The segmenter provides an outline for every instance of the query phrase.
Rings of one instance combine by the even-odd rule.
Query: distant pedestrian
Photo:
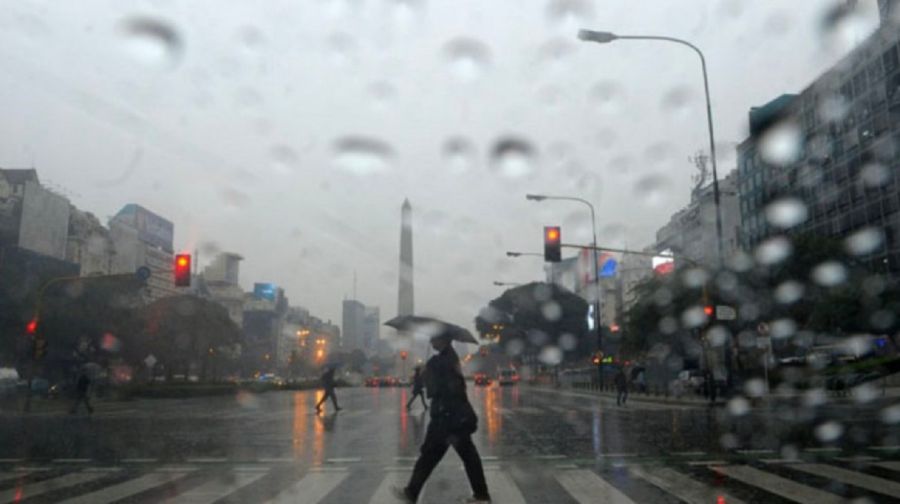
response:
[[[429,408],[425,398],[424,391],[424,377],[420,366],[417,366],[414,371],[412,387],[412,396],[406,406],[408,411],[417,397],[420,397],[426,411]]]
[[[480,457],[470,435],[477,430],[478,419],[466,395],[466,384],[461,369],[459,357],[452,347],[452,337],[445,333],[431,338],[431,344],[438,354],[427,361],[424,375],[427,395],[431,400],[431,420],[427,428],[426,436],[409,482],[405,488],[394,487],[394,493],[398,498],[408,503],[415,503],[427,479],[451,445],[463,461],[466,473],[474,495],[466,502],[473,503],[487,503],[491,502]]]
[[[614,381],[617,391],[617,406],[624,406],[627,400],[628,394],[628,381],[624,369],[620,368],[614,377]]]
[[[91,381],[86,373],[82,372],[79,376],[76,382],[75,395],[75,401],[70,410],[70,414],[76,414],[79,405],[83,402],[89,414],[92,414],[93,409],[89,401],[89,390]]]
[[[341,409],[338,404],[335,393],[335,380],[334,375],[336,370],[336,366],[328,366],[320,379],[325,392],[325,393],[316,405],[316,411],[321,413],[323,403],[330,397],[333,403],[335,411],[340,411]]]

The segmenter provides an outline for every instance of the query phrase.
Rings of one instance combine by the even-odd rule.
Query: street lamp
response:
[[[718,250],[719,267],[721,267],[724,259],[722,222],[720,196],[718,180],[715,141],[707,70],[705,57],[700,49],[686,40],[665,36],[633,35],[619,35],[609,32],[587,30],[581,29],[578,33],[578,38],[583,41],[594,42],[603,44],[610,43],[616,40],[646,40],[676,43],[690,48],[700,57],[704,86],[711,160],[712,166],[714,201],[716,212],[717,252]]]
[[[506,253],[507,257],[514,258],[516,258],[524,256],[528,256],[543,257],[543,254],[539,253],[520,252],[508,251]]]
[[[527,194],[526,199],[530,201],[541,202],[547,200],[575,201],[588,206],[590,210],[592,223],[592,247],[594,282],[594,290],[595,320],[596,324],[598,348],[602,348],[602,336],[600,302],[599,290],[600,284],[597,250],[597,242],[595,208],[590,202],[582,198],[565,196],[554,196],[534,194]]]
[[[494,285],[499,287],[514,286],[521,286],[522,284],[523,283],[510,282],[506,282],[494,281],[493,283]]]

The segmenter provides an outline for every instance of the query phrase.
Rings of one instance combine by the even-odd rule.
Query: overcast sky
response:
[[[201,250],[201,264],[217,249],[243,254],[241,284],[267,280],[284,287],[292,303],[339,322],[342,298],[351,294],[356,270],[359,300],[382,308],[382,319],[396,313],[400,207],[405,196],[413,203],[417,309],[469,325],[478,308],[501,292],[492,281],[531,281],[544,276],[539,258],[506,259],[505,250],[540,251],[542,225],[562,224],[565,241],[590,241],[587,209],[563,202],[526,203],[525,192],[581,196],[596,204],[601,243],[645,247],[670,214],[688,202],[693,168],[687,157],[707,145],[701,80],[696,55],[679,46],[623,41],[604,46],[579,43],[574,36],[580,26],[636,34],[660,34],[688,38],[706,51],[723,176],[735,166],[733,145],[746,137],[747,110],[783,93],[799,91],[861,39],[876,21],[875,0],[860,0],[858,13],[829,28],[822,23],[830,6],[841,3],[822,0],[558,0],[554,1],[320,0],[250,2],[85,0],[77,2],[5,2],[0,14],[0,167],[36,167],[42,180],[62,189],[79,208],[96,213],[104,222],[127,202],[140,204],[174,221],[176,250]],[[490,158],[495,145],[514,139],[501,161]]]

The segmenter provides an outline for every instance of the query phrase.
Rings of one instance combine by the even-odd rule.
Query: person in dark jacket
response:
[[[450,447],[454,448],[463,462],[473,493],[468,502],[475,503],[491,502],[480,457],[470,435],[477,430],[477,417],[466,395],[466,385],[458,355],[452,347],[452,338],[448,333],[432,337],[431,344],[438,354],[427,361],[424,376],[427,395],[431,400],[431,420],[427,427],[426,436],[409,482],[405,488],[393,488],[397,497],[408,503],[415,503],[427,479]]]
[[[628,381],[624,369],[620,368],[614,378],[614,383],[617,389],[617,405],[624,406],[627,400],[628,394]]]
[[[428,405],[426,401],[423,389],[424,389],[424,378],[421,371],[421,367],[417,366],[414,371],[412,387],[412,396],[406,406],[408,411],[417,397],[420,397],[426,411],[428,409]]]
[[[75,393],[75,402],[70,410],[70,414],[76,414],[79,405],[83,402],[89,414],[92,414],[93,409],[89,401],[89,395],[90,379],[86,373],[81,373],[76,382]]]
[[[323,388],[325,389],[325,393],[316,405],[316,412],[322,412],[322,406],[329,397],[330,397],[333,403],[335,411],[339,411],[342,409],[338,405],[335,393],[335,382],[334,375],[336,370],[336,366],[328,366],[320,378]]]

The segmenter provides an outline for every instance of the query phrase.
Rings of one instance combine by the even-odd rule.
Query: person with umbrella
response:
[[[408,316],[396,318],[385,324],[400,329],[408,329],[410,325],[428,324],[437,329],[429,340],[437,354],[427,361],[424,375],[427,396],[431,399],[431,420],[427,427],[426,436],[408,484],[404,487],[394,487],[394,493],[401,500],[408,503],[415,503],[427,479],[451,445],[462,459],[473,493],[469,503],[486,503],[491,501],[479,453],[470,436],[477,430],[478,419],[466,395],[466,384],[462,373],[460,360],[451,343],[455,340],[478,344],[476,339],[466,330],[460,327],[421,317]]]
[[[421,371],[421,366],[415,366],[412,387],[412,396],[408,402],[405,409],[410,410],[411,406],[417,397],[420,397],[426,411],[429,409],[423,392],[424,386],[424,377]]]
[[[619,368],[614,378],[614,383],[617,389],[617,406],[624,406],[627,400],[628,394],[628,380],[623,366]]]
[[[322,406],[330,396],[336,412],[342,410],[338,404],[335,393],[335,380],[334,376],[337,365],[332,364],[327,366],[320,379],[325,392],[325,393],[316,405],[316,411],[317,413],[322,411]]]
[[[89,401],[89,390],[91,381],[86,368],[81,371],[76,381],[75,392],[75,400],[70,410],[69,414],[75,414],[77,411],[80,404],[84,403],[89,415],[93,413],[93,408]]]

